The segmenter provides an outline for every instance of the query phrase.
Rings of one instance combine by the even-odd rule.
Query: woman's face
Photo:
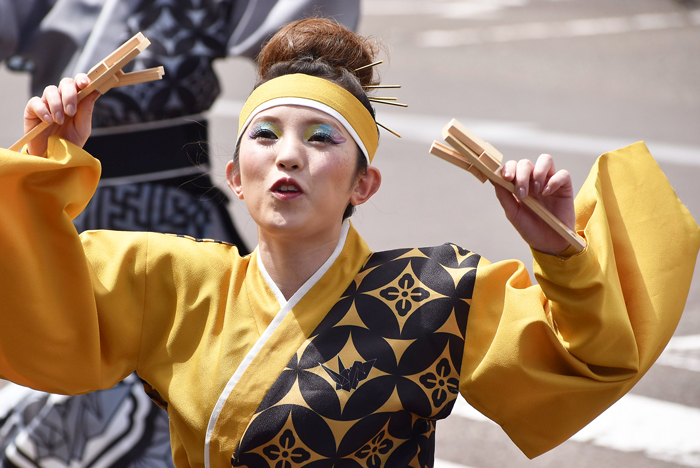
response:
[[[260,113],[253,119],[241,137],[238,166],[228,169],[229,184],[238,197],[245,200],[248,210],[258,226],[260,234],[282,235],[296,237],[301,236],[308,240],[321,236],[319,240],[339,232],[343,213],[348,203],[358,204],[364,201],[358,193],[357,160],[357,145],[347,131],[336,119],[321,111],[307,107],[286,105],[271,108]]]

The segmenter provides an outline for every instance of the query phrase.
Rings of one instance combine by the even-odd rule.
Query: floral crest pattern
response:
[[[449,415],[459,392],[459,376],[464,348],[464,337],[479,256],[451,244],[431,248],[398,250],[374,253],[349,287],[286,366],[259,406],[232,458],[232,465],[254,468],[328,467],[349,468],[412,467],[433,467],[436,421]]]

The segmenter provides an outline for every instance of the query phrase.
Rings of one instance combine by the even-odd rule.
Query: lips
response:
[[[303,191],[299,185],[294,179],[290,178],[281,178],[275,182],[272,186],[270,190],[278,197],[284,199],[289,199],[294,198],[303,194]]]

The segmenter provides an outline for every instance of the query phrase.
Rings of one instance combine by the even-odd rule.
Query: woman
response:
[[[244,201],[258,226],[258,249],[244,258],[231,245],[161,234],[96,231],[77,236],[69,222],[87,202],[99,176],[96,162],[78,147],[87,139],[92,98],[76,104],[75,93],[88,84],[84,76],[62,81],[59,92],[50,89],[27,105],[26,127],[63,110],[72,117],[27,147],[30,155],[0,152],[2,202],[0,293],[4,299],[0,376],[16,382],[54,392],[78,393],[109,386],[134,370],[151,386],[150,396],[168,409],[175,466],[432,466],[436,421],[448,415],[459,392],[482,413],[499,423],[526,455],[533,457],[560,444],[630,389],[659,355],[681,315],[700,241],[699,230],[641,143],[601,157],[574,206],[571,182],[567,172],[555,170],[551,158],[506,163],[502,174],[517,186],[521,197],[531,192],[589,243],[586,251],[572,256],[565,243],[509,194],[497,191],[507,216],[532,248],[539,287],[531,285],[526,269],[516,260],[491,264],[477,254],[453,245],[372,253],[345,217],[379,190],[381,175],[371,164],[378,142],[377,126],[363,87],[374,83],[371,68],[375,49],[368,41],[330,21],[310,19],[284,27],[259,56],[261,81],[241,112],[236,155],[227,168],[228,185]],[[683,253],[666,245],[670,235],[686,239]],[[664,222],[651,222],[648,213],[664,213]]]

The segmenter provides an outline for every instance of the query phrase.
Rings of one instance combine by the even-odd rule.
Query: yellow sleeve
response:
[[[631,389],[655,361],[673,334],[685,305],[700,242],[700,230],[643,144],[637,144],[600,156],[576,199],[577,230],[589,243],[584,252],[565,259],[534,252],[537,285],[533,286],[523,264],[513,261],[490,264],[484,260],[479,266],[466,334],[460,390],[470,404],[499,425],[529,458],[537,456],[565,441]]]
[[[51,137],[46,157],[37,157],[0,149],[0,356],[0,377],[30,387],[54,393],[77,394],[111,386],[134,370],[138,356],[143,298],[144,254],[139,254],[139,234],[121,233],[88,236],[86,247],[90,252],[90,262],[86,256],[83,244],[71,221],[85,206],[94,192],[100,173],[99,162],[80,149],[63,140]],[[109,262],[118,267],[104,267]],[[122,273],[113,269],[122,267]]]

